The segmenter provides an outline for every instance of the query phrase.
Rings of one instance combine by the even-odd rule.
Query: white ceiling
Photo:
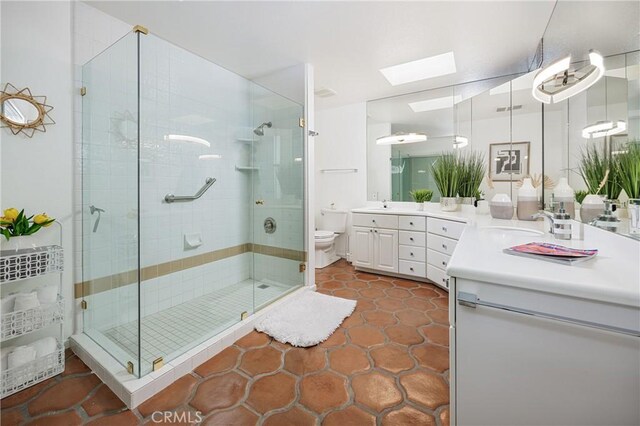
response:
[[[247,78],[255,78],[304,61],[314,65],[316,89],[326,87],[337,90],[337,96],[316,99],[316,108],[336,106],[527,70],[539,40],[542,36],[554,6],[554,0],[508,2],[326,2],[274,2],[104,1],[90,2],[93,6],[132,25],[139,24],[148,27],[150,31]],[[378,70],[385,67],[443,53],[453,50],[458,73],[423,81],[392,87]]]

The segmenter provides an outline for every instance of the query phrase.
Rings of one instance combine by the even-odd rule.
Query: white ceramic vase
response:
[[[450,212],[457,211],[458,207],[458,201],[457,197],[442,197],[441,196],[440,201],[441,210],[446,212]]]
[[[416,205],[417,211],[424,211],[424,202],[417,202]]]

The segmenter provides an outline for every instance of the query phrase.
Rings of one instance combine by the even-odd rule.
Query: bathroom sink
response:
[[[516,234],[543,236],[544,232],[538,230],[518,227],[504,226],[483,226],[478,229],[496,230]]]

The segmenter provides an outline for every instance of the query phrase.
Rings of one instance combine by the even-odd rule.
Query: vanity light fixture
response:
[[[433,56],[401,64],[380,69],[380,71],[389,82],[393,86],[445,75],[451,74],[456,72],[455,58],[453,52],[449,52],[442,54]]]
[[[427,135],[423,133],[396,133],[391,135],[377,138],[375,142],[379,145],[406,144],[410,143],[423,142],[427,140]]]
[[[202,154],[204,155],[199,155],[198,159],[202,160],[217,159],[221,159],[222,157],[222,155],[218,154]]]
[[[596,123],[586,126],[582,131],[582,137],[586,139],[591,139],[614,135],[626,131],[627,127],[626,122],[621,120],[617,121],[600,121]]]
[[[211,146],[210,142],[207,141],[201,138],[185,135],[170,134],[164,136],[164,140],[167,141],[178,141],[191,142],[203,145],[209,147]]]
[[[539,71],[534,78],[533,82],[532,95],[537,100],[546,104],[558,103],[571,97],[587,89],[597,82],[604,74],[605,70],[602,56],[598,53],[590,50],[589,57],[590,64],[578,70],[570,70],[571,59],[570,55],[553,63]]]
[[[468,146],[468,138],[463,136],[458,135],[454,135],[453,149],[460,149],[465,147]]]

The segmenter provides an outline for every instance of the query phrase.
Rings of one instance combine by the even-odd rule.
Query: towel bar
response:
[[[636,337],[640,337],[640,330],[629,329],[577,319],[562,316],[558,315],[509,306],[491,302],[481,301],[475,294],[463,292],[458,292],[457,300],[459,305],[472,308],[476,308],[476,306],[481,306],[541,318],[563,322],[585,327],[598,329],[620,334],[630,335]]]

